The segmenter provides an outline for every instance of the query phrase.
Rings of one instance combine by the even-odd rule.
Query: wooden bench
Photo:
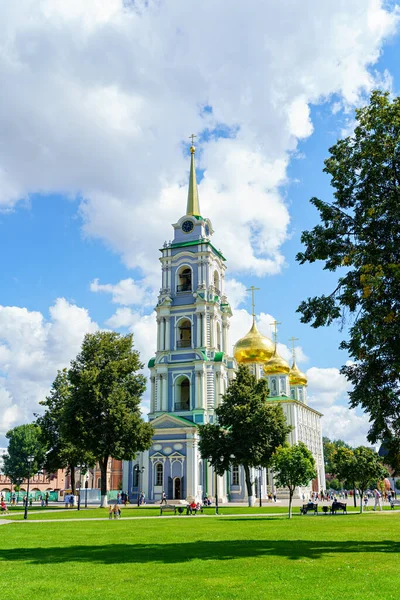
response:
[[[334,502],[330,508],[331,515],[332,514],[336,514],[337,511],[340,510],[342,511],[342,514],[347,514],[347,503],[339,502]]]
[[[160,516],[162,516],[164,512],[174,512],[175,515],[177,511],[177,507],[174,505],[165,504],[160,506]]]
[[[312,511],[315,513],[313,514],[318,514],[318,505],[319,504],[310,502],[306,504],[303,504],[301,508],[300,509],[300,513],[305,515],[307,512]]]
[[[390,501],[390,505],[392,510],[393,510],[395,506],[400,506],[400,500],[393,498]]]

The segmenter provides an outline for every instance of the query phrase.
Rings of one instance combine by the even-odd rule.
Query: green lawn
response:
[[[317,516],[298,517],[290,521],[282,516],[199,518],[153,519],[43,523],[14,523],[0,527],[0,597],[10,600],[41,596],[62,599],[77,597],[87,600],[114,600],[118,598],[154,598],[163,600],[234,599],[239,599],[313,600],[344,597],[354,599],[398,598],[400,563],[400,513],[385,512],[331,517]]]

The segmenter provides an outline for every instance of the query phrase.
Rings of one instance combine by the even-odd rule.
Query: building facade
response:
[[[156,308],[157,328],[156,355],[149,361],[150,377],[150,409],[149,418],[155,430],[151,449],[137,456],[137,460],[124,462],[123,475],[123,487],[134,499],[142,490],[150,501],[160,501],[163,490],[171,500],[218,495],[222,502],[229,500],[244,501],[246,496],[243,470],[236,467],[222,477],[215,477],[206,460],[201,459],[198,448],[199,437],[197,425],[215,422],[215,411],[230,381],[234,376],[236,363],[246,362],[259,377],[268,377],[271,393],[270,402],[281,402],[289,423],[296,423],[289,442],[305,441],[320,463],[322,455],[322,439],[320,425],[320,413],[308,408],[306,402],[306,381],[302,385],[293,383],[293,374],[297,368],[294,361],[292,370],[287,362],[283,368],[276,351],[276,344],[258,332],[254,320],[252,330],[235,345],[234,357],[230,355],[229,322],[232,313],[225,291],[225,257],[212,243],[213,228],[210,220],[201,216],[198,196],[194,158],[195,149],[192,145],[187,211],[174,225],[173,242],[165,242],[161,250],[161,287]],[[273,489],[273,477],[264,470],[258,474],[262,496]],[[324,487],[323,458],[316,486]],[[272,362],[279,363],[277,371],[271,369]]]

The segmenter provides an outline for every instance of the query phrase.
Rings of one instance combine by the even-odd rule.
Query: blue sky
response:
[[[207,1],[199,8],[194,2],[149,3],[138,13],[127,11],[119,0],[88,1],[84,7],[73,3],[22,0],[19,8],[5,10],[0,28],[0,67],[8,92],[0,107],[0,257],[0,446],[6,429],[31,418],[57,371],[77,353],[83,334],[101,327],[133,332],[145,362],[155,351],[153,304],[159,284],[158,249],[173,233],[169,225],[185,213],[189,133],[197,133],[200,204],[216,228],[215,240],[226,256],[235,310],[232,335],[244,335],[248,327],[252,305],[243,290],[253,284],[261,288],[255,301],[266,335],[271,316],[280,321],[279,340],[284,345],[292,335],[299,338],[301,367],[309,376],[310,404],[325,413],[324,434],[361,444],[368,428],[367,417],[347,409],[346,383],[337,371],[347,358],[338,348],[342,335],[336,327],[316,330],[300,323],[296,308],[302,299],[331,290],[336,278],[316,265],[297,265],[301,232],[317,224],[318,214],[308,201],[313,195],[328,200],[331,196],[328,177],[321,172],[329,148],[346,131],[351,132],[354,107],[364,104],[372,87],[383,86],[397,94],[400,82],[398,12],[394,4],[370,0],[342,3],[307,1],[301,10],[294,1],[281,6],[266,2],[239,2],[220,31],[213,23],[220,8]],[[195,12],[196,31],[188,25],[190,10]],[[35,17],[28,25],[23,12],[29,9]],[[302,28],[287,20],[297,15]]]

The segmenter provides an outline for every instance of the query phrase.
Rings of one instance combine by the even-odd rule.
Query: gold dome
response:
[[[265,375],[284,374],[288,374],[290,371],[290,367],[289,363],[278,354],[275,346],[274,352],[271,358],[264,366],[263,370]]]
[[[237,342],[234,348],[234,357],[238,363],[245,364],[264,363],[270,359],[274,351],[274,344],[270,339],[264,336],[259,332],[253,318],[253,324],[249,332]]]
[[[291,386],[298,385],[304,386],[308,383],[306,375],[302,372],[300,370],[297,365],[295,361],[294,361],[291,368],[289,378],[290,384]]]

